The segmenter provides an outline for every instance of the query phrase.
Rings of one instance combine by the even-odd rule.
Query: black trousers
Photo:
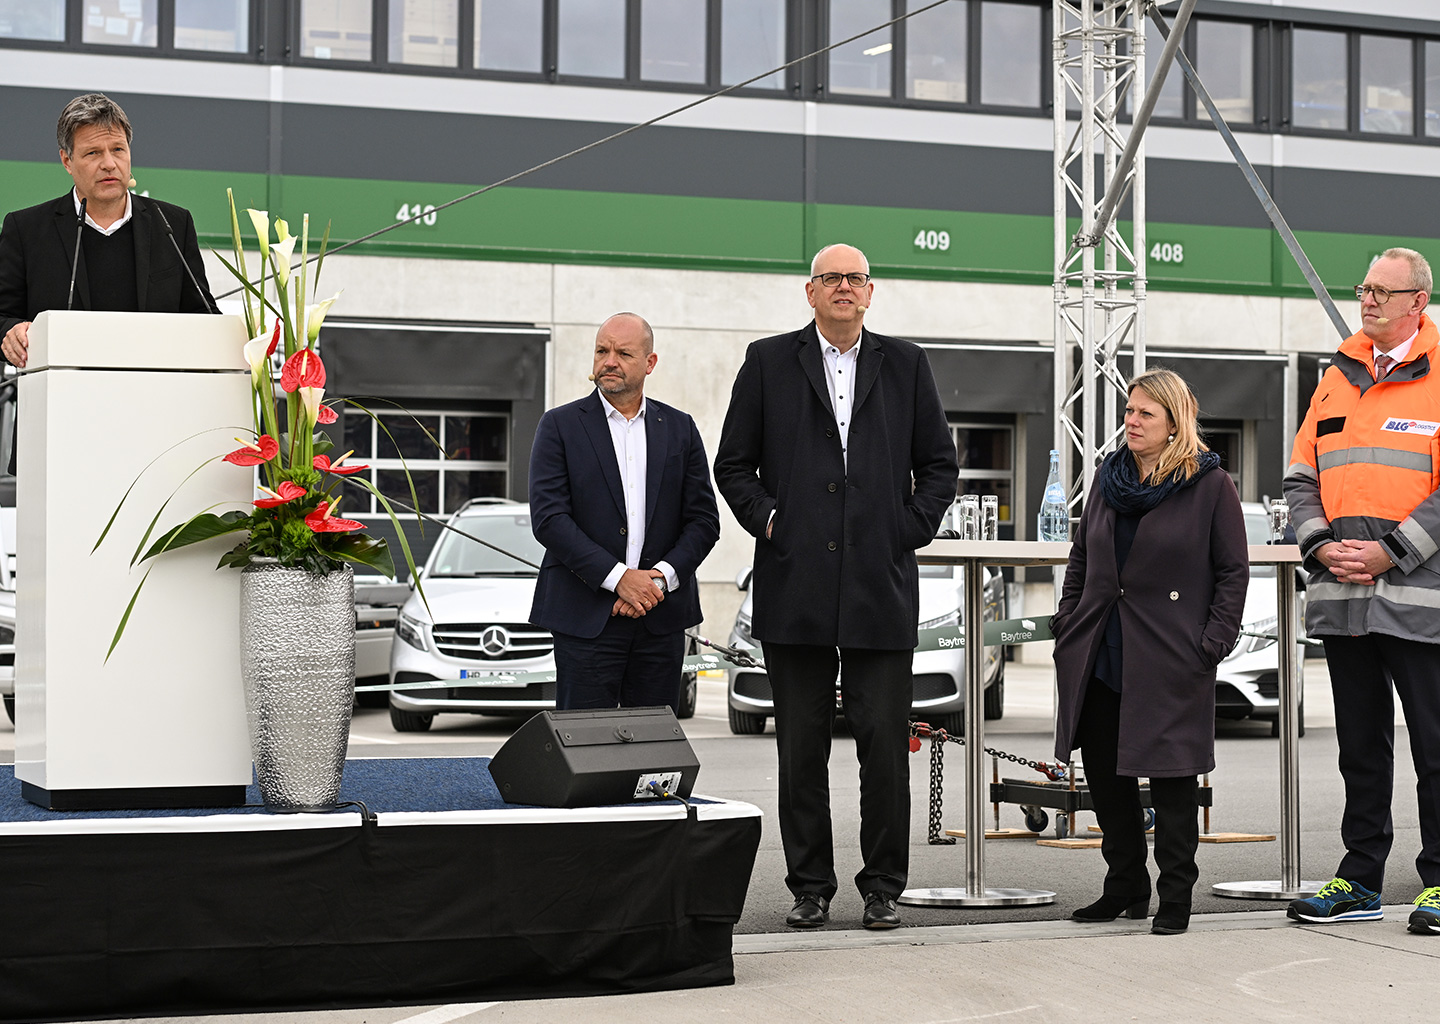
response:
[[[912,652],[782,644],[762,642],[773,694],[779,765],[779,823],[787,867],[786,886],[796,895],[808,891],[832,898],[837,890],[830,809],[828,763],[835,710],[835,685],[839,670],[845,718],[856,744],[860,784],[860,846],[864,865],[854,880],[860,893],[879,891],[897,898],[904,890],[908,874],[909,836],[909,715],[913,697]]]
[[[1137,777],[1117,775],[1120,696],[1098,679],[1090,679],[1078,729],[1087,783],[1102,836],[1102,853],[1107,865],[1104,893],[1136,901],[1149,896],[1151,889],[1147,861],[1148,853]],[[1151,803],[1155,813],[1155,861],[1160,873],[1155,887],[1161,901],[1189,906],[1198,871],[1195,857],[1199,842],[1197,776],[1150,778]]]
[[[673,711],[677,709],[681,686],[685,639],[683,631],[652,634],[640,620],[617,615],[612,617],[597,637],[587,638],[555,632],[556,708],[563,709],[670,706]]]
[[[1416,776],[1421,849],[1415,865],[1425,888],[1440,885],[1440,646],[1374,634],[1355,637],[1323,637],[1333,690],[1340,767],[1346,796],[1340,831],[1346,851],[1336,874],[1379,893],[1383,889],[1386,860],[1393,842],[1392,802],[1394,767],[1394,692],[1398,692],[1404,712]]]

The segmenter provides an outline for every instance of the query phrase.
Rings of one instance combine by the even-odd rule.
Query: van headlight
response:
[[[1241,633],[1234,647],[1224,660],[1228,660],[1268,648],[1276,644],[1276,632],[1278,625],[1278,617],[1272,616],[1265,619],[1243,624]]]
[[[754,642],[752,632],[752,617],[742,610],[737,613],[733,629],[731,634],[729,646],[734,647],[745,646],[754,647]]]
[[[960,609],[954,609],[941,616],[920,622],[917,627],[921,630],[955,626],[960,625]]]
[[[401,612],[396,621],[395,633],[397,637],[408,645],[422,651],[427,650],[427,643],[425,637],[425,624],[421,621]]]

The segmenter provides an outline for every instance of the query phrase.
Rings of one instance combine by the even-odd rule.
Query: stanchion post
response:
[[[984,739],[983,720],[984,683],[983,596],[984,567],[979,559],[972,557],[964,561],[964,627],[966,639],[966,699],[964,713],[964,729],[966,748],[966,820],[967,892],[975,896],[984,896]]]
[[[1296,568],[1300,554],[1295,546],[1251,546],[1251,564],[1274,564],[1276,572],[1279,695],[1278,710],[1280,776],[1280,844],[1281,866],[1280,879],[1217,883],[1211,890],[1218,896],[1254,899],[1297,899],[1313,895],[1323,883],[1300,878],[1300,789],[1298,755],[1299,725],[1299,699],[1296,621]]]

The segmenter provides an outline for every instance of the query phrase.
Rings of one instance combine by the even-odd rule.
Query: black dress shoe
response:
[[[862,921],[864,928],[876,930],[897,928],[901,922],[897,911],[895,898],[877,890],[864,895],[865,905]]]
[[[1184,933],[1188,928],[1191,908],[1189,904],[1185,904],[1161,901],[1152,923],[1151,933],[1168,935]]]
[[[816,928],[828,922],[829,899],[817,893],[800,893],[795,901],[792,909],[786,917],[786,925],[793,928]]]
[[[1075,910],[1071,916],[1072,920],[1084,923],[1100,923],[1113,921],[1123,914],[1128,918],[1143,920],[1148,914],[1149,897],[1123,897],[1105,893],[1100,899],[1088,906]]]

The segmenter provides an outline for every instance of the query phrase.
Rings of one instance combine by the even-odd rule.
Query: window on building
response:
[[[1440,137],[1440,42],[1431,40],[1424,43],[1425,77],[1425,117],[1424,134],[1429,137]]]
[[[475,11],[474,62],[476,69],[538,73],[542,70],[544,6],[532,0],[477,0]]]
[[[1294,127],[1345,130],[1348,126],[1348,77],[1347,38],[1345,32],[1305,29],[1294,29],[1291,39],[1291,122]]]
[[[52,41],[63,41],[65,37],[65,0],[0,0],[0,38]]]
[[[558,9],[557,69],[560,75],[621,79],[625,77],[626,53],[626,0],[559,0]]]
[[[986,104],[1025,107],[1039,107],[1041,99],[1041,7],[985,0],[981,7],[980,70],[980,102]]]
[[[1013,524],[1014,465],[1014,427],[1005,424],[959,422],[950,424],[960,466],[957,494],[998,495],[1000,524]]]
[[[887,27],[829,51],[829,91],[834,94],[885,97],[891,95],[891,76],[893,43],[891,28]],[[830,0],[829,42],[833,44],[873,26],[891,20],[890,0]]]
[[[456,67],[458,63],[458,44],[459,20],[458,0],[389,0],[388,52],[390,63],[446,67]]]
[[[1185,117],[1184,76],[1176,62],[1170,67],[1153,112],[1154,117],[1179,118]],[[1145,47],[1148,86],[1153,89],[1154,77],[1166,40],[1152,22],[1147,20]]]
[[[968,94],[967,68],[968,24],[969,18],[968,3],[953,1],[911,17],[906,23],[906,77],[905,94],[909,99],[958,103],[966,103]],[[929,4],[931,0],[908,0],[908,9],[913,11]]]
[[[245,53],[249,46],[250,2],[246,0],[175,0],[174,49],[234,53]]]
[[[707,79],[707,0],[641,0],[640,78],[648,81],[704,84]]]
[[[300,13],[300,48],[302,57],[324,60],[369,61],[373,59],[373,28],[371,0],[301,0]]]
[[[1251,123],[1255,122],[1254,61],[1255,30],[1252,24],[1198,19],[1195,28],[1195,68],[1224,120],[1231,123]],[[1184,77],[1177,67],[1171,72],[1177,83]],[[1204,117],[1204,111],[1197,111],[1196,117]]]
[[[1243,484],[1244,472],[1244,443],[1245,431],[1243,422],[1234,420],[1209,420],[1202,425],[1204,443],[1219,457],[1221,466],[1232,478],[1238,493],[1246,494]]]
[[[365,414],[346,414],[343,420],[345,449],[354,449],[353,459],[369,464],[368,479],[387,497],[411,504],[412,500],[406,478],[407,467],[419,501],[414,505],[429,515],[449,514],[474,497],[504,497],[508,495],[509,418],[503,414],[438,411],[413,414],[378,412],[376,420]],[[353,515],[384,515],[384,508],[371,496],[357,497],[353,490],[347,492],[346,506]]]
[[[1407,38],[1361,34],[1360,39],[1359,77],[1360,127],[1361,132],[1408,135],[1414,132],[1414,110],[1413,41]]]
[[[83,11],[82,42],[88,44],[157,47],[157,0],[86,0]]]
[[[721,0],[721,43],[720,64],[722,85],[734,85],[786,62],[786,0]],[[751,84],[753,88],[783,89],[785,84],[783,72],[777,72]]]

